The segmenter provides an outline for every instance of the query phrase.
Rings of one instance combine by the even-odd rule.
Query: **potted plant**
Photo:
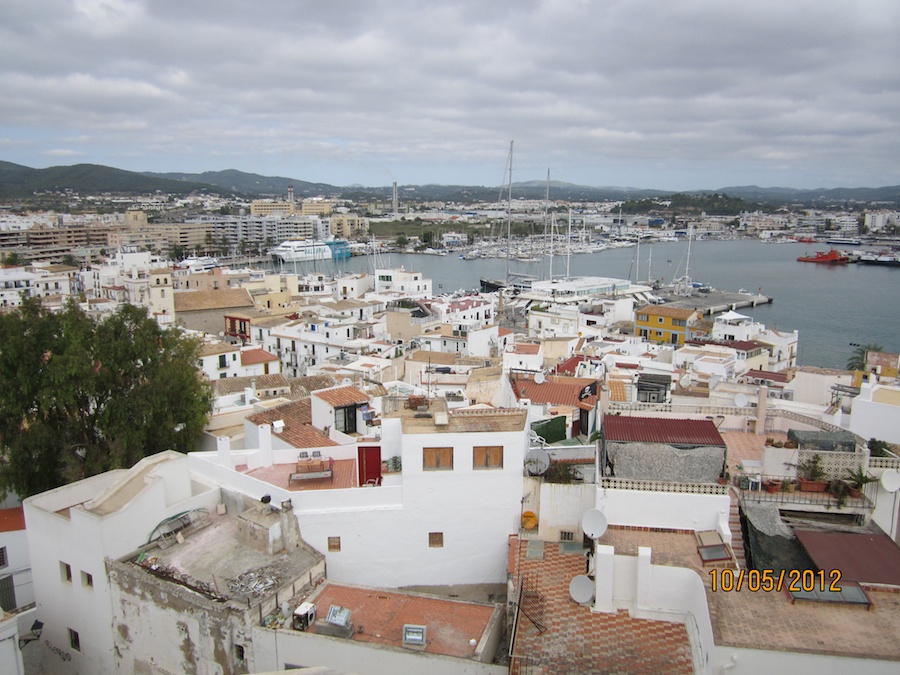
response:
[[[837,479],[829,482],[828,485],[828,490],[835,498],[837,508],[841,508],[845,503],[847,498],[850,494],[850,486],[847,482]]]
[[[795,465],[797,470],[798,483],[801,491],[810,492],[824,492],[829,484],[825,480],[825,471],[822,465],[822,459],[820,455],[816,453],[802,460]]]
[[[861,466],[847,472],[847,479],[849,483],[849,495],[854,498],[860,497],[861,491],[866,484],[876,481],[878,479],[868,474]]]
[[[793,479],[788,478],[783,480],[782,487],[783,491],[790,493],[795,493],[796,484]]]
[[[770,479],[766,481],[766,493],[775,493],[781,490],[782,485],[782,481],[779,479]]]

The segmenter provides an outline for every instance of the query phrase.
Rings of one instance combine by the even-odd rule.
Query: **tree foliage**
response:
[[[848,360],[846,368],[850,370],[866,371],[866,366],[867,354],[870,352],[880,352],[884,350],[880,344],[870,343],[856,346]]]
[[[57,314],[44,309],[36,298],[29,298],[15,312],[0,315],[0,376],[5,386],[0,387],[0,487],[24,497],[112,469],[129,467],[144,457],[168,449],[189,452],[204,427],[211,402],[211,388],[196,371],[199,343],[182,335],[180,331],[162,328],[141,308],[126,304],[104,319],[95,322],[73,303]]]

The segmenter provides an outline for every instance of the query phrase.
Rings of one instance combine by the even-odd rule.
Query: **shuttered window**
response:
[[[453,470],[453,447],[432,447],[430,448],[423,448],[423,469],[427,471],[434,470]]]
[[[473,468],[477,470],[482,469],[495,469],[503,467],[503,446],[475,446],[473,449]]]

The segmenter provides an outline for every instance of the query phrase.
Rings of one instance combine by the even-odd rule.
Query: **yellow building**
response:
[[[321,199],[313,198],[315,199],[307,199],[303,200],[300,211],[301,215],[309,215],[328,216],[332,211],[332,203]]]
[[[262,216],[276,214],[292,214],[296,213],[296,204],[293,202],[279,202],[267,200],[255,200],[250,203],[251,216]]]
[[[652,342],[682,345],[692,337],[691,328],[702,319],[702,314],[695,310],[672,307],[664,305],[646,305],[635,311],[635,333]]]
[[[355,214],[333,214],[329,219],[329,226],[331,234],[336,237],[347,239],[354,239],[367,234],[369,229],[368,219],[359,216]]]

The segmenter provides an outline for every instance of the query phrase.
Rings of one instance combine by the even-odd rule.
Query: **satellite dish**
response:
[[[525,460],[525,466],[531,475],[541,475],[546,472],[550,465],[550,458],[548,453],[544,450],[540,448],[533,448],[527,454]]]
[[[582,519],[582,529],[585,535],[592,539],[598,539],[604,535],[607,530],[608,522],[604,513],[596,509],[591,509],[586,511]]]
[[[538,384],[543,384],[546,380],[546,379],[543,373],[539,372],[533,377],[535,383]]]
[[[680,378],[679,383],[681,387],[686,387],[690,386],[691,380],[691,379],[690,375],[686,374]]]
[[[345,386],[351,386],[352,384],[352,379],[350,378],[344,378],[342,382],[342,385]]]
[[[888,469],[881,475],[880,482],[881,486],[889,493],[894,493],[900,490],[900,472],[894,469]]]
[[[569,587],[570,597],[576,602],[580,604],[586,604],[591,602],[594,597],[594,583],[587,575],[578,575],[571,580]]]
[[[749,402],[747,397],[744,393],[739,393],[735,395],[734,400],[736,406],[742,408],[747,406]]]

